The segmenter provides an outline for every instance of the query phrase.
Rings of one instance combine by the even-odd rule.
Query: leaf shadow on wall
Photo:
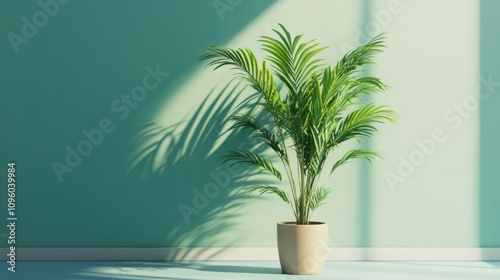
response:
[[[236,230],[240,210],[244,203],[253,197],[241,192],[242,187],[252,184],[269,183],[256,176],[248,177],[257,173],[226,164],[219,165],[220,157],[230,150],[249,145],[258,150],[265,149],[248,138],[247,132],[227,128],[228,118],[236,112],[255,112],[259,99],[257,93],[251,94],[240,102],[243,91],[239,86],[229,84],[219,93],[212,90],[204,100],[188,118],[181,122],[168,126],[164,126],[153,122],[145,124],[138,132],[135,142],[135,150],[130,157],[129,172],[141,177],[146,184],[152,177],[154,182],[163,182],[153,188],[167,188],[169,196],[164,198],[169,210],[164,222],[168,224],[165,240],[169,247],[228,247],[239,239],[244,238],[245,230]],[[217,254],[202,250],[195,252],[183,249],[178,249],[166,258],[179,260],[197,258],[209,259]],[[223,234],[229,230],[232,234]]]

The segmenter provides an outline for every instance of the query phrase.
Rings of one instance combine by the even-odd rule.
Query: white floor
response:
[[[1,266],[0,279],[45,280],[63,280],[70,279],[79,280],[126,279],[149,280],[170,279],[183,280],[220,280],[229,279],[234,280],[257,279],[287,279],[291,280],[310,279],[318,280],[322,279],[343,280],[494,280],[500,280],[500,262],[327,262],[323,274],[311,276],[282,275],[278,262],[271,261],[261,262],[218,262],[211,262],[17,262],[16,273],[8,272],[6,262]]]

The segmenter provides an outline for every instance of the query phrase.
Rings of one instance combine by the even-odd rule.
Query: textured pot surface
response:
[[[278,248],[281,267],[284,274],[317,274],[322,273],[327,251],[327,224],[319,222],[312,222],[308,225],[298,225],[294,222],[280,222],[277,224],[278,244]]]

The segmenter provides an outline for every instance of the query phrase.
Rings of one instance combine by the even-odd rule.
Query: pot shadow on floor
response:
[[[262,184],[271,182],[249,175],[256,175],[256,172],[252,172],[226,164],[220,165],[221,157],[230,150],[247,145],[255,145],[248,139],[248,131],[229,130],[228,118],[235,113],[248,112],[256,113],[260,96],[256,93],[251,94],[237,83],[231,83],[219,92],[212,90],[198,107],[182,121],[174,124],[162,125],[157,122],[151,122],[144,125],[137,134],[134,146],[136,147],[130,158],[129,172],[135,177],[141,177],[145,186],[158,194],[164,196],[164,204],[158,209],[164,212],[165,246],[180,248],[172,251],[164,258],[170,260],[201,259],[205,260],[210,259],[219,253],[212,250],[202,250],[195,252],[183,248],[198,247],[215,247],[220,248],[231,247],[237,241],[245,238],[246,231],[241,223],[237,223],[240,212],[246,202],[257,197],[247,195],[242,191],[243,187],[252,184]],[[254,148],[261,151],[266,148],[261,145]],[[258,118],[265,119],[263,114],[259,113]]]
[[[281,268],[277,267],[264,267],[250,266],[228,265],[207,265],[198,269],[202,271],[213,272],[236,273],[264,274],[282,274]]]

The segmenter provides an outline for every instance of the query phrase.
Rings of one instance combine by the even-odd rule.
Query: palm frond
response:
[[[315,40],[301,43],[302,35],[298,35],[293,38],[283,25],[279,24],[283,31],[273,30],[278,36],[280,40],[267,36],[261,36],[262,49],[270,53],[266,58],[273,63],[274,68],[274,72],[287,87],[291,94],[297,94],[307,82],[311,74],[318,70],[321,64],[322,59],[314,59],[317,54],[327,47],[320,47],[319,43],[315,43]]]
[[[310,196],[309,205],[309,209],[313,211],[317,209],[319,206],[323,205],[325,200],[328,196],[332,189],[323,187],[317,187]]]
[[[288,204],[290,204],[290,201],[287,194],[282,190],[276,187],[267,185],[260,185],[258,186],[250,186],[245,188],[245,191],[249,194],[253,193],[254,192],[258,192],[260,196],[261,195],[266,194],[271,194],[273,193],[279,196],[284,201]]]
[[[234,123],[229,129],[243,128],[250,129],[253,133],[259,137],[263,138],[268,146],[276,152],[280,157],[284,157],[284,153],[280,145],[279,137],[274,133],[270,130],[264,126],[255,118],[250,116],[244,115],[234,115],[229,118]]]
[[[362,137],[371,137],[377,130],[374,124],[377,123],[383,123],[385,120],[396,124],[396,113],[385,106],[377,106],[371,103],[349,113],[340,123],[334,133],[332,142],[330,146],[331,148],[347,140],[355,138],[359,140]]]
[[[232,151],[223,156],[221,164],[229,163],[230,166],[237,164],[243,164],[247,165],[252,169],[259,169],[264,170],[274,175],[280,180],[282,180],[281,173],[276,169],[272,163],[263,157],[251,151],[243,150],[235,150],[237,151]]]
[[[377,153],[366,149],[355,149],[348,152],[340,159],[334,164],[331,170],[331,173],[339,167],[344,164],[349,162],[350,160],[355,159],[365,159],[369,161],[370,162],[375,158],[380,157]]]
[[[333,69],[334,76],[339,77],[352,75],[359,71],[361,66],[369,64],[374,64],[372,59],[374,55],[383,51],[384,46],[385,34],[383,33],[376,36],[367,43],[347,53],[343,57],[336,65]]]
[[[281,98],[275,87],[273,76],[267,68],[264,60],[260,68],[255,56],[251,50],[247,49],[232,49],[215,46],[211,46],[206,52],[199,57],[199,61],[209,61],[208,66],[213,66],[217,69],[224,66],[229,66],[241,72],[239,76],[248,81],[253,88],[262,94],[267,102],[273,104],[277,104],[282,102]]]

